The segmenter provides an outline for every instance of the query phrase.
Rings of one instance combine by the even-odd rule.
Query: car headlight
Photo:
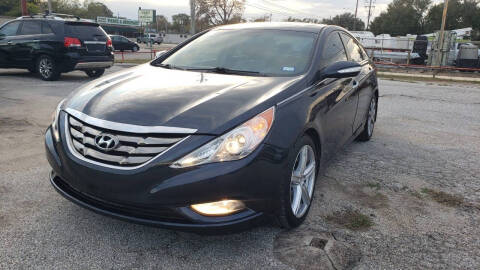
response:
[[[58,125],[59,117],[60,112],[63,104],[64,104],[65,100],[65,99],[58,104],[56,110],[53,112],[52,117],[52,125],[51,125],[54,138],[57,141],[59,141],[60,137]]]
[[[254,151],[267,135],[272,125],[274,118],[275,108],[271,107],[243,124],[235,128],[229,132],[213,140],[175,162],[169,167],[174,168],[184,168],[208,163],[238,160],[244,158]]]

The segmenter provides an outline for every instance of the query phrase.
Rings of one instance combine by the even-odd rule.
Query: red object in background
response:
[[[79,39],[78,38],[66,37],[64,39],[64,46],[68,48],[71,47],[81,47],[81,43]]]
[[[21,0],[21,4],[22,16],[26,16],[28,15],[27,4],[26,0]]]

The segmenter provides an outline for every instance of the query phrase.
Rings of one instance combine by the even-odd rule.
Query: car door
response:
[[[10,67],[15,63],[12,57],[12,51],[14,47],[12,40],[17,34],[21,21],[14,21],[4,25],[0,30],[0,66],[5,67]]]
[[[369,74],[373,71],[373,67],[361,45],[359,45],[355,39],[345,32],[341,32],[342,39],[350,61],[358,62],[362,67],[362,69],[358,76],[356,76],[352,82],[352,86],[354,89],[354,94],[358,97],[356,101],[350,100],[348,106],[352,116],[349,131],[350,135],[360,128],[367,113],[373,91],[372,90],[371,85],[367,79]]]
[[[40,49],[40,44],[42,37],[42,22],[38,20],[25,20],[20,27],[18,34],[15,38],[12,38],[12,40],[14,47],[12,51],[12,56],[15,60],[15,66],[20,67],[29,67],[34,59],[34,52]]]
[[[322,104],[316,106],[320,108],[316,118],[321,120],[320,124],[323,128],[325,149],[328,155],[344,143],[347,138],[346,127],[351,119],[348,99],[356,97],[351,97],[351,84],[352,78],[346,78],[334,79],[330,78],[316,82],[314,93]],[[336,62],[349,60],[338,31],[334,31],[328,35],[321,53],[318,70],[320,71],[324,68]]]

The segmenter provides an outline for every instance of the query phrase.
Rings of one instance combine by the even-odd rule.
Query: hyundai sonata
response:
[[[348,31],[339,27],[314,24],[288,23],[254,23],[223,26],[200,33],[149,63],[106,76],[82,86],[59,104],[45,138],[48,159],[53,169],[50,178],[53,187],[66,198],[84,207],[99,213],[134,222],[177,229],[218,231],[247,227],[266,217],[273,217],[281,226],[289,228],[297,226],[306,218],[314,196],[315,183],[326,162],[338,148],[354,139],[368,141],[372,135],[377,113],[378,88],[375,68],[362,47]]]

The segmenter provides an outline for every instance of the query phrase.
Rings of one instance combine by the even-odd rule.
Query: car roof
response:
[[[318,33],[328,25],[321,24],[307,23],[295,22],[253,22],[251,23],[247,23],[235,24],[220,26],[214,29],[227,30],[232,30],[255,29],[259,29],[280,30],[300,31],[307,32]]]

